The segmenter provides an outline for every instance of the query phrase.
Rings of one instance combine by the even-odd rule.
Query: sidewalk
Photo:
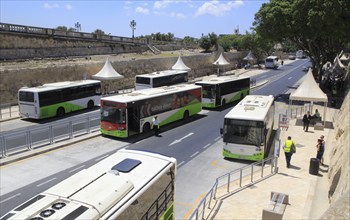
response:
[[[281,148],[278,164],[279,169],[277,174],[244,190],[232,195],[217,202],[218,205],[212,210],[211,215],[208,219],[262,219],[262,210],[268,208],[271,191],[289,194],[289,203],[286,208],[283,219],[319,219],[325,211],[329,208],[328,193],[329,186],[327,174],[328,170],[329,155],[333,147],[327,144],[327,139],[330,129],[316,130],[312,127],[309,128],[309,132],[305,132],[302,126],[297,125],[297,119],[289,120],[289,129],[281,131],[280,137],[281,147],[289,135],[296,142],[297,152],[292,157],[291,164],[291,168],[287,169],[283,150]],[[316,142],[320,135],[325,135],[326,147],[324,158],[325,166],[320,166],[319,172],[318,176],[309,174],[310,158],[316,158]],[[327,110],[327,118],[331,119],[337,110],[329,108]],[[277,103],[276,108],[283,110],[288,105],[284,103]]]

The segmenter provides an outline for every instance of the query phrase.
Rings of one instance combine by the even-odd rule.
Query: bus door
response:
[[[139,133],[140,127],[140,120],[139,111],[137,110],[137,106],[127,107],[128,117],[128,127],[129,135],[136,134],[134,133]]]
[[[219,85],[216,85],[215,88],[215,92],[216,90],[215,95],[215,106],[220,106],[221,104],[221,89]]]

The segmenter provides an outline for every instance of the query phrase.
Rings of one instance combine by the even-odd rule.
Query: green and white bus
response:
[[[54,219],[73,220],[71,219],[86,220],[98,220],[96,219],[116,220],[137,219],[146,220],[150,219],[169,220],[174,219],[174,199],[175,191],[176,159],[159,154],[140,151],[123,149],[118,151],[110,156],[94,165],[75,174],[34,197],[19,206],[3,216],[1,219],[13,220],[22,219],[40,219],[44,220]]]
[[[101,96],[101,83],[97,80],[84,80],[80,81],[69,81],[45,84],[41,86],[28,88],[27,86],[18,90],[18,103],[20,116],[25,118],[42,119],[56,116],[61,117],[66,113],[75,111],[87,108],[90,109],[99,104]]]
[[[160,127],[161,126],[182,119],[186,119],[191,116],[196,114],[201,111],[201,105],[202,91],[200,86],[189,84],[178,84],[180,85],[167,86],[156,88],[139,90],[126,94],[105,97],[101,99],[101,132],[102,134],[116,137],[125,138],[135,134],[150,132],[153,117],[157,114]]]
[[[222,76],[209,76],[200,81],[199,81],[194,84],[202,86],[203,97],[202,100],[202,106],[205,108],[216,108],[238,100],[242,99],[249,94],[250,88],[250,77]]]
[[[165,86],[169,86],[182,83],[187,83],[188,81],[188,71],[182,70],[166,70],[162,71],[159,71],[151,73],[138,75],[135,76],[135,90],[145,89],[150,88],[155,88]]]
[[[267,145],[272,137],[274,120],[274,97],[272,96],[248,95],[227,113],[224,118],[224,127],[220,130],[223,137],[223,156],[226,158],[231,158],[256,161],[262,160],[266,156],[268,147]]]

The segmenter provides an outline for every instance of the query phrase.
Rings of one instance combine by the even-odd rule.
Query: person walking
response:
[[[292,155],[292,154],[296,152],[296,147],[294,141],[292,141],[291,136],[288,136],[288,138],[285,142],[284,147],[283,145],[283,149],[285,153],[286,162],[287,168],[290,168],[290,163]]]
[[[303,130],[306,132],[308,132],[309,125],[311,120],[311,116],[309,110],[306,115],[305,113],[302,120],[303,122]]]
[[[155,133],[155,136],[159,136],[159,129],[160,131],[159,126],[160,128],[158,118],[157,116],[154,116],[152,120],[153,125],[153,129]]]
[[[323,147],[325,152],[325,144],[324,135],[321,135],[320,138],[322,141]],[[324,165],[324,158],[322,155],[321,161],[321,165],[325,166]]]
[[[320,165],[325,165],[323,164],[323,160],[322,157],[323,159],[324,149],[324,144],[322,139],[318,139],[318,142],[316,146],[317,150],[317,154],[316,157],[319,161]]]

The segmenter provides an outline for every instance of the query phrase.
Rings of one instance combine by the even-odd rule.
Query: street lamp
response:
[[[81,30],[81,24],[78,22],[76,22],[75,25],[75,30],[78,32],[82,31]]]
[[[132,38],[134,38],[134,31],[136,28],[136,24],[135,20],[132,20],[130,23],[130,27],[132,30]]]

